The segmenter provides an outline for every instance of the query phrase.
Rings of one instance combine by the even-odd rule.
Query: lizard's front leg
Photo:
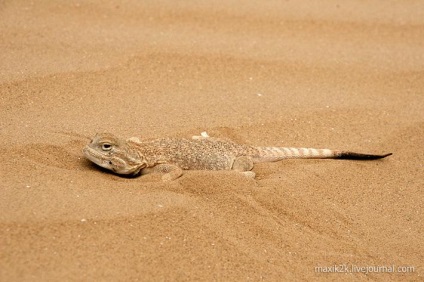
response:
[[[174,180],[178,178],[183,174],[183,170],[179,167],[175,165],[169,164],[159,164],[149,168],[144,168],[141,172],[142,174],[155,173],[163,173],[162,178],[163,181],[170,181]]]

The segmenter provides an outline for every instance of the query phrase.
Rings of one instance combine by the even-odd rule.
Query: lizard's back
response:
[[[164,138],[145,141],[137,144],[138,149],[146,158],[148,162],[165,163],[169,163],[177,165],[183,169],[188,170],[230,170],[235,159],[240,156],[252,155],[257,153],[257,149],[251,146],[238,144],[228,140],[224,140],[213,138],[208,138],[196,140],[173,138]]]

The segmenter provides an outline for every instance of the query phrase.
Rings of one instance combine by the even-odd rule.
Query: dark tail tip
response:
[[[350,152],[342,152],[335,158],[340,159],[359,160],[372,160],[381,159],[391,155],[393,154],[391,153],[380,155],[365,154]]]

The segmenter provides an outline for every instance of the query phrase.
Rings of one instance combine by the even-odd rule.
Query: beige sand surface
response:
[[[424,5],[422,1],[221,1],[60,1],[31,1],[0,1],[0,281],[128,281],[213,280],[220,281],[335,280],[423,281],[424,241],[423,207],[424,203]],[[108,131],[124,137],[191,136],[205,130],[212,136],[227,137],[243,143],[259,145],[325,147],[375,153],[394,152],[393,157],[373,162],[322,160],[289,161],[256,165],[257,180],[251,180],[230,172],[187,172],[180,180],[163,184],[156,175],[129,179],[102,171],[83,158],[81,149],[96,132]],[[316,273],[316,267],[342,266],[412,266],[412,273]]]

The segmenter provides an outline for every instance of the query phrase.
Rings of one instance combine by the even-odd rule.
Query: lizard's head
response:
[[[85,157],[96,164],[104,168],[111,170],[117,174],[134,175],[139,173],[141,169],[145,167],[146,163],[137,151],[127,140],[120,139],[109,133],[102,133],[96,135],[92,140],[83,150]]]

